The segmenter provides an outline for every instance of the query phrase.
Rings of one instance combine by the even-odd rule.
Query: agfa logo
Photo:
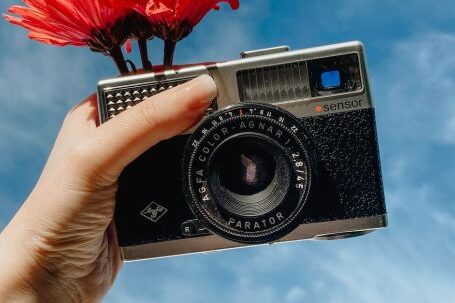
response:
[[[140,213],[142,216],[155,223],[164,216],[164,215],[167,211],[167,209],[160,205],[154,202],[152,202]]]

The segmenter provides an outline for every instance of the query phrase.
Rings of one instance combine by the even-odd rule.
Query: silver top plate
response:
[[[160,73],[151,73],[121,77],[98,82],[98,97],[100,120],[103,122],[152,95],[162,88],[166,89],[203,74],[210,74],[217,83],[218,92],[217,103],[219,109],[246,100],[249,93],[250,101],[272,103],[289,111],[298,117],[311,116],[373,107],[370,94],[365,64],[363,45],[357,41],[293,51],[285,51],[285,47],[246,52],[246,58],[206,65],[198,65],[181,68],[177,70],[170,70]],[[356,53],[359,61],[361,88],[353,91],[329,94],[315,97],[310,93],[307,61]],[[155,91],[144,94],[140,93],[146,88],[150,91],[154,86]],[[125,96],[136,93],[136,97],[132,99]],[[238,85],[247,84],[247,89]],[[114,100],[109,100],[108,96],[114,96]]]

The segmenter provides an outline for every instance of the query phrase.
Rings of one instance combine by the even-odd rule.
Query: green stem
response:
[[[172,68],[174,55],[176,44],[176,42],[171,40],[166,40],[165,43],[164,56],[164,60],[163,64],[165,69],[169,69]]]

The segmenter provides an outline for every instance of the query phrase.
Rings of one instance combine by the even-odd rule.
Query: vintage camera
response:
[[[259,244],[306,239],[336,239],[362,235],[387,224],[375,122],[375,116],[368,83],[363,45],[358,42],[345,43],[294,51],[281,47],[245,52],[239,60],[194,66],[157,73],[128,76],[99,82],[98,93],[100,121],[104,122],[151,96],[203,74],[209,74],[217,82],[218,96],[202,121],[190,131],[160,143],[149,150],[128,166],[120,176],[115,215],[119,243],[125,260],[133,260],[208,251]]]

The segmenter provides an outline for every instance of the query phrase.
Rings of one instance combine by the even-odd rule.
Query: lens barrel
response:
[[[286,159],[285,150],[275,140],[253,132],[248,132],[235,135],[226,139],[215,149],[210,158],[208,168],[209,173],[208,180],[208,188],[217,201],[219,206],[235,215],[252,218],[269,213],[277,207],[284,198],[290,185],[291,173],[291,168]]]
[[[188,203],[196,216],[204,226],[214,233],[231,240],[244,243],[261,243],[272,242],[282,237],[297,227],[301,222],[299,218],[303,208],[310,196],[311,188],[314,181],[315,162],[312,155],[310,140],[295,116],[275,106],[256,103],[241,103],[218,111],[205,118],[188,141],[183,160],[183,185]]]

